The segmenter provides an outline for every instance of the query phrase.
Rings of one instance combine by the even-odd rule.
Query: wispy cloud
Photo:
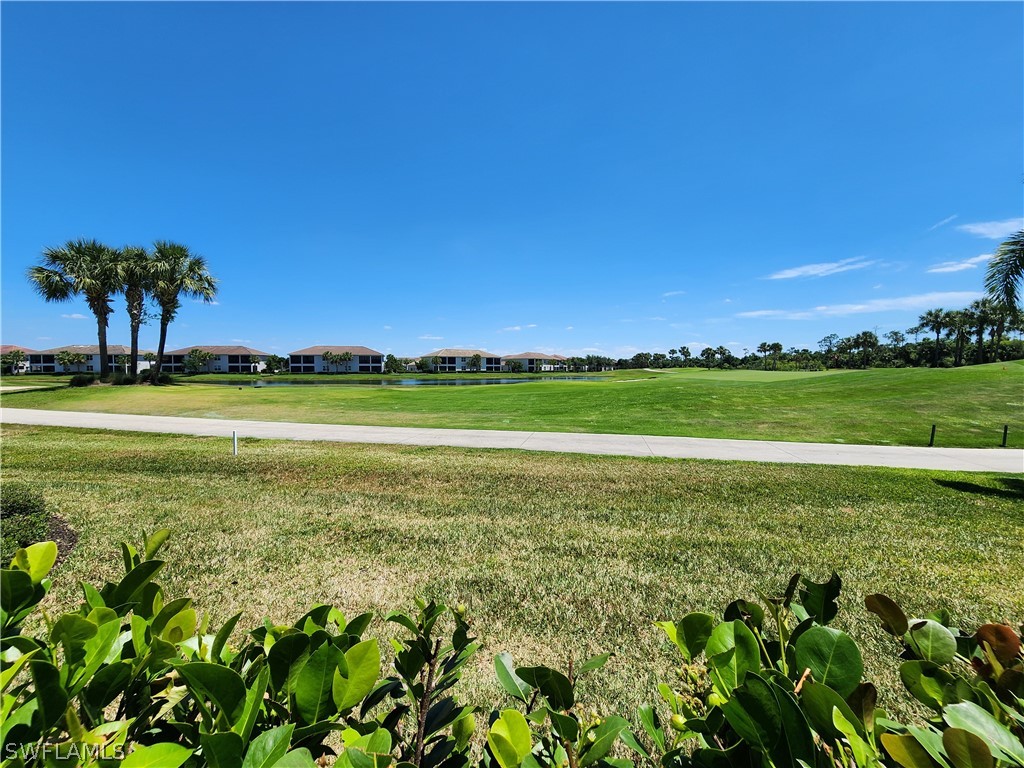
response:
[[[974,269],[981,265],[986,263],[992,258],[992,254],[982,254],[978,256],[958,261],[949,261],[936,264],[930,267],[925,271],[928,273],[941,273],[956,272],[970,269]]]
[[[999,221],[979,222],[961,225],[956,229],[981,237],[991,239],[1003,239],[1024,228],[1024,217]]]
[[[79,320],[84,320],[88,319],[86,315],[78,313],[74,313],[72,314],[62,314],[61,317],[66,319]]]
[[[511,326],[503,328],[498,332],[518,332],[527,329],[536,328],[538,324],[532,323],[528,324]]]
[[[669,291],[662,294],[662,297],[665,298],[682,295],[686,294],[686,291],[682,290],[672,290],[674,291]]]
[[[574,326],[570,325],[568,326],[566,326],[565,330],[568,331],[572,331],[574,328]]]
[[[789,279],[805,277],[822,277],[849,271],[865,268],[878,262],[871,260],[865,260],[861,257],[855,257],[834,262],[830,262],[809,264],[782,270],[769,275],[766,279],[776,280],[781,279]]]
[[[252,343],[252,339],[231,339],[230,341],[234,343]]]
[[[192,303],[199,304],[203,304],[211,306],[219,306],[220,302],[215,300],[209,301],[205,301],[201,299],[191,299]]]
[[[383,328],[385,330],[391,330],[392,328],[392,326],[388,325],[384,325]]]
[[[953,221],[958,218],[958,214],[954,214],[941,220],[930,227],[929,227],[927,231],[933,231]]]
[[[750,319],[769,319],[804,320],[827,316],[843,316],[857,314],[898,311],[918,311],[939,306],[963,306],[982,297],[980,292],[933,292],[907,296],[868,300],[863,302],[831,305],[823,305],[803,310],[766,309],[737,313],[736,317]]]
[[[424,340],[443,340],[443,337],[427,334],[425,334],[418,337],[419,339]]]

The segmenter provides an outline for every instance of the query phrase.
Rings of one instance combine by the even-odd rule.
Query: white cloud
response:
[[[947,217],[928,228],[928,231],[933,231],[949,223],[959,217],[955,214]]]
[[[669,291],[662,294],[662,297],[665,298],[682,295],[686,294],[686,291],[682,290],[672,290],[674,291]]]
[[[531,324],[519,325],[511,326],[503,328],[498,332],[518,332],[524,329],[536,328],[538,324],[532,323]]]
[[[234,343],[250,343],[253,341],[249,339],[231,339],[230,341]]]
[[[566,331],[572,331],[574,328],[575,327],[570,325],[565,328]]]
[[[981,292],[933,292],[908,296],[869,300],[859,303],[853,303],[817,306],[808,310],[759,310],[737,313],[736,317],[751,319],[772,319],[803,320],[818,317],[897,311],[918,311],[940,306],[964,306],[981,297]]]
[[[201,299],[191,299],[192,303],[209,305],[210,306],[219,306],[221,303],[215,300],[209,301],[205,301]]]
[[[790,279],[804,277],[822,277],[867,267],[877,263],[876,261],[867,261],[860,257],[855,257],[834,262],[818,263],[805,265],[781,270],[770,275],[765,279]]]
[[[388,325],[384,325],[383,328],[385,330],[391,330],[392,328],[392,326]]]
[[[978,256],[958,261],[948,261],[933,265],[926,270],[927,273],[941,273],[956,272],[976,268],[980,265],[986,263],[992,258],[992,254],[982,254]]]
[[[731,298],[727,298],[723,300],[723,303],[732,303],[733,300]]]
[[[980,237],[997,240],[1006,238],[1015,232],[1024,228],[1024,217],[999,221],[979,222],[961,225],[957,229]]]
[[[427,334],[425,334],[418,337],[419,339],[424,340],[442,340],[443,337]]]
[[[79,320],[83,320],[88,319],[87,316],[79,313],[74,313],[72,314],[62,314],[61,317],[67,319]]]
[[[36,340],[43,341],[53,340],[51,339],[53,338],[48,336],[45,336],[41,337],[36,337]]]

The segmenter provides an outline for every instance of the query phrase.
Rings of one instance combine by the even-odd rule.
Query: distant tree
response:
[[[115,357],[115,363],[119,366],[123,368],[126,374],[130,373],[130,362],[132,358],[128,355],[122,354]]]
[[[249,361],[251,368],[251,372],[255,373],[259,370],[259,366],[262,361],[259,355],[250,355]]]
[[[404,362],[392,354],[387,354],[384,360],[383,372],[387,374],[397,374],[404,373],[406,369]]]
[[[145,361],[149,363],[151,368],[156,359],[156,354],[150,351],[146,351],[142,356]]]
[[[715,349],[710,347],[705,347],[700,351],[699,358],[702,360],[709,371],[712,369],[716,360],[717,354]]]
[[[468,363],[469,369],[475,371],[480,371],[482,366],[482,356],[478,353],[471,355]]]
[[[946,313],[946,336],[954,341],[954,366],[960,367],[963,363],[964,351],[970,338],[971,326],[971,320],[968,313],[962,310],[957,310]]]
[[[756,350],[758,353],[762,355],[762,367],[767,371],[767,356],[771,348],[771,344],[768,342],[760,342]]]
[[[26,357],[24,351],[16,349],[3,354],[0,358],[0,365],[6,371],[15,376],[20,370],[21,366],[24,362]]]
[[[326,350],[320,355],[324,363],[330,366],[334,366],[335,370],[334,372],[337,373],[337,366],[340,364],[339,355],[330,350]]]
[[[353,359],[353,354],[349,351],[344,352],[340,353],[336,356],[336,358],[339,364],[346,364],[350,363]]]
[[[982,364],[986,363],[985,333],[993,321],[995,306],[989,299],[983,299],[972,302],[968,309],[968,319],[972,326],[976,341],[976,364]]]
[[[773,359],[773,371],[778,369],[779,358],[784,348],[780,342],[773,342],[769,344],[769,351],[772,355]]]
[[[692,353],[689,347],[679,347],[679,352],[685,366],[689,364],[692,358]]]
[[[208,351],[196,348],[192,348],[189,352],[184,361],[184,365],[187,372],[194,374],[201,372],[204,367],[208,368],[210,361],[216,356]]]
[[[286,371],[289,366],[289,362],[287,358],[274,354],[270,354],[265,361],[265,371],[271,374],[274,374],[280,371]]]
[[[505,364],[507,370],[512,373],[518,373],[522,372],[523,368],[523,363],[519,360],[508,360]]]
[[[932,367],[938,367],[939,363],[941,338],[942,331],[946,327],[947,321],[945,310],[940,308],[928,310],[919,317],[920,328],[924,329],[936,334],[933,361]]]
[[[63,350],[55,354],[55,361],[59,364],[66,370],[75,367],[78,372],[81,372],[81,366],[85,364],[87,358],[85,354],[73,352],[69,350]]]
[[[987,267],[985,282],[986,289],[992,301],[1002,303],[1013,309],[1021,309],[1021,291],[1024,280],[1024,229],[1012,235],[1000,245]]]
[[[122,284],[118,254],[115,250],[95,240],[78,240],[67,242],[63,247],[44,249],[42,263],[28,269],[27,276],[34,289],[48,302],[66,302],[80,295],[84,297],[97,322],[101,377],[106,377],[109,373],[107,346],[108,317],[114,311],[111,306],[112,296],[121,290]]]
[[[191,253],[187,246],[165,241],[159,241],[154,244],[154,266],[152,290],[153,299],[160,308],[160,332],[155,364],[152,368],[152,382],[158,382],[162,367],[168,325],[174,320],[181,305],[182,297],[188,297],[211,303],[216,295],[218,281],[210,275],[204,258]]]
[[[652,364],[652,357],[651,353],[641,352],[634,355],[627,363],[627,367],[638,369],[649,368]]]

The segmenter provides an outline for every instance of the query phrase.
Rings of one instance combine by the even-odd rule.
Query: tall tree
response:
[[[29,268],[27,275],[34,288],[46,301],[63,302],[80,295],[84,297],[97,322],[101,378],[109,375],[109,364],[107,351],[107,335],[108,319],[113,310],[111,306],[112,296],[121,290],[122,282],[117,251],[95,240],[80,239],[67,242],[62,248],[45,248],[41,264]]]
[[[1006,304],[1009,308],[1017,309],[1021,308],[1021,289],[1024,282],[1024,230],[1020,230],[1002,243],[989,263],[987,269],[985,283],[989,296],[992,300]]]
[[[941,334],[947,323],[946,313],[942,308],[928,310],[918,318],[921,327],[936,334],[935,345],[933,360],[933,367],[938,367],[939,363]]]
[[[982,364],[986,363],[985,334],[994,317],[993,304],[988,298],[972,302],[967,311],[976,337],[976,364]]]
[[[154,252],[152,295],[160,310],[160,328],[156,362],[152,369],[152,381],[156,383],[161,372],[166,342],[167,328],[177,315],[183,297],[195,298],[210,303],[216,295],[217,281],[209,273],[205,259],[191,253],[187,246],[167,241],[159,241],[154,244]]]
[[[138,340],[140,326],[144,323],[146,318],[145,305],[147,296],[151,294],[154,275],[155,259],[144,247],[128,246],[121,249],[119,253],[123,286],[130,326],[130,349],[129,374],[134,377],[138,372],[138,359],[139,355]]]

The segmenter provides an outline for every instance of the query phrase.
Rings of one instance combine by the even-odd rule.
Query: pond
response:
[[[251,386],[255,388],[297,386],[374,386],[378,387],[397,386],[455,386],[517,384],[542,381],[607,381],[607,377],[589,376],[546,376],[530,378],[475,378],[455,379],[427,378],[371,379],[361,378],[348,381],[342,380],[297,382],[264,380],[254,381],[225,380],[221,381],[204,381],[200,383],[206,384],[235,386]]]

